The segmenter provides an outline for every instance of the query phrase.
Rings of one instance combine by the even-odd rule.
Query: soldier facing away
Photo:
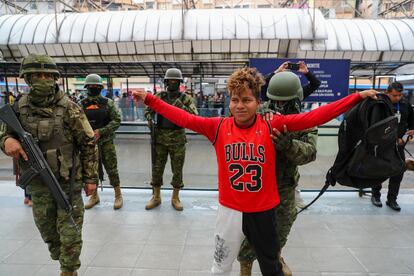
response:
[[[94,132],[94,139],[98,146],[98,152],[100,160],[106,171],[111,185],[114,189],[115,193],[114,209],[121,209],[123,202],[120,186],[120,181],[117,166],[117,157],[114,143],[115,131],[119,128],[121,120],[120,115],[114,103],[114,101],[108,98],[101,96],[101,91],[103,87],[102,79],[99,75],[91,74],[86,77],[84,87],[87,88],[87,97],[81,101],[81,104]],[[85,209],[89,209],[91,208],[100,202],[97,190],[94,193],[85,205]]]
[[[186,142],[185,129],[176,125],[169,120],[147,107],[145,111],[145,116],[149,123],[150,128],[155,131],[152,135],[156,137],[155,142],[156,151],[155,156],[155,161],[152,168],[152,179],[151,184],[153,188],[153,195],[145,208],[149,210],[154,208],[161,204],[160,188],[163,184],[163,175],[168,156],[170,154],[171,167],[173,175],[171,185],[174,187],[171,202],[173,207],[178,211],[183,211],[183,206],[179,198],[179,191],[184,186],[183,181],[183,169],[185,158],[185,146]],[[180,84],[184,81],[180,70],[175,68],[171,68],[166,71],[164,79],[164,83],[166,87],[166,91],[155,94],[155,96],[168,103],[184,110],[192,114],[198,114],[196,107],[193,103],[192,98],[179,91]]]
[[[46,55],[29,55],[22,62],[20,76],[24,78],[30,89],[28,95],[23,95],[14,107],[16,114],[24,129],[31,134],[38,142],[40,148],[45,154],[47,161],[58,181],[62,189],[70,198],[73,208],[73,217],[79,231],[72,225],[66,212],[58,207],[47,185],[38,177],[34,177],[27,187],[28,193],[32,195],[34,221],[44,241],[47,245],[52,259],[60,262],[62,276],[75,276],[80,266],[80,256],[82,245],[81,229],[83,224],[84,208],[81,192],[83,186],[87,195],[91,195],[96,188],[97,178],[97,153],[92,129],[85,115],[80,107],[71,101],[59,88],[56,82],[59,76],[59,72],[53,59]],[[29,169],[26,160],[28,158],[21,145],[16,134],[2,124],[0,134],[0,145],[5,154],[19,159],[20,173],[23,174]],[[74,181],[70,181],[72,168],[75,164]]]
[[[295,200],[295,189],[298,185],[299,177],[298,166],[303,165],[315,160],[316,156],[317,133],[317,129],[310,129],[310,130],[295,132],[280,132],[276,134],[275,149],[276,147],[276,177],[278,185],[278,192],[281,199],[280,205],[275,209],[277,222],[277,231],[279,235],[280,249],[282,249],[286,243],[289,234],[297,215]],[[278,112],[284,115],[300,113],[300,101],[303,100],[303,91],[298,76],[291,72],[278,72],[271,79],[268,86],[267,93],[268,101],[264,103],[262,113],[273,112]],[[253,263],[256,258],[256,254],[245,238],[238,256],[240,264],[240,276],[250,276]],[[285,276],[290,276],[292,273],[279,252],[279,256],[283,271]],[[307,91],[306,96],[310,95]]]

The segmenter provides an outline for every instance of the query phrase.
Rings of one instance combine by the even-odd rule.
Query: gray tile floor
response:
[[[167,190],[162,192],[163,204],[155,210],[145,211],[144,206],[150,195],[150,190],[124,190],[125,207],[118,212],[112,209],[113,192],[107,188],[101,195],[101,204],[86,213],[83,235],[84,245],[81,257],[82,265],[79,275],[96,276],[114,275],[147,276],[208,276],[213,250],[213,236],[217,206],[217,192],[183,191],[181,197],[185,208],[184,212],[175,212],[169,202],[171,191]],[[292,231],[288,244],[283,253],[295,276],[352,276],[375,275],[391,276],[414,275],[414,190],[404,189],[398,199],[403,211],[398,214],[387,207],[377,208],[372,206],[368,197],[359,198],[356,193],[344,192],[327,193],[309,210],[299,216]],[[59,275],[59,264],[50,260],[47,250],[34,225],[30,208],[23,205],[23,192],[11,182],[3,181],[0,185],[0,276],[41,275]],[[316,193],[304,192],[301,196],[308,202]],[[238,275],[238,263],[234,263],[233,275]],[[256,263],[254,269],[256,275],[261,275]]]

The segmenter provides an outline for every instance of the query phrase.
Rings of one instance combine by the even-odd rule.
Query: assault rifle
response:
[[[77,227],[72,215],[73,208],[70,202],[69,198],[61,188],[59,183],[52,171],[49,165],[44,157],[42,152],[32,135],[24,130],[12,108],[10,105],[4,105],[0,110],[0,119],[17,134],[24,150],[28,156],[28,163],[30,167],[19,179],[18,184],[23,189],[28,185],[35,176],[39,176],[44,184],[46,184],[52,194],[54,199],[58,206],[68,214],[72,224],[73,224],[77,231],[79,231],[78,227]]]

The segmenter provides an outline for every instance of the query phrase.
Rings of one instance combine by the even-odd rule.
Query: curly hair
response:
[[[266,83],[261,73],[255,68],[244,67],[236,70],[229,78],[227,82],[227,86],[230,96],[234,93],[238,95],[247,89],[250,89],[255,97],[258,99],[260,98],[260,91],[261,87]]]

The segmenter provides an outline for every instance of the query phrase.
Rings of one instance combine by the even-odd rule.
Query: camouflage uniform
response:
[[[81,192],[83,183],[97,183],[97,151],[93,139],[94,135],[91,127],[81,108],[70,100],[56,85],[56,91],[49,95],[45,101],[39,101],[34,91],[31,82],[29,95],[23,95],[14,108],[23,128],[30,133],[39,141],[39,146],[45,153],[47,161],[65,193],[70,196],[73,207],[73,217],[80,231],[76,231],[65,211],[59,208],[55,202],[51,193],[46,185],[36,176],[27,187],[28,193],[32,195],[34,221],[44,241],[48,245],[52,260],[59,260],[63,274],[70,275],[80,267],[80,256],[82,245],[81,229],[83,224],[84,210]],[[5,142],[8,137],[18,138],[15,134],[3,124],[0,131],[0,144],[3,151]],[[30,55],[26,58],[28,63],[52,63],[56,66],[49,56]],[[73,184],[70,183],[70,174],[74,159],[76,161],[75,180]],[[21,157],[19,161],[20,173],[24,174],[28,167]],[[30,73],[25,73],[25,81],[30,83]]]
[[[163,175],[168,156],[170,154],[171,167],[173,176],[171,184],[175,189],[180,189],[184,186],[183,181],[183,167],[185,159],[185,146],[186,142],[185,129],[181,128],[177,129],[165,129],[156,125],[155,131],[156,141],[156,158],[155,163],[152,169],[152,178],[151,185],[158,187],[163,185]],[[191,98],[183,93],[177,91],[176,93],[166,92],[161,92],[154,95],[160,98],[166,102],[187,111],[192,114],[197,114],[197,110]],[[148,121],[153,120],[154,116],[157,117],[152,110],[147,107],[145,110],[145,116]]]
[[[89,96],[81,101],[82,105],[85,109],[89,106],[93,106],[97,105],[104,99],[108,101],[105,106],[108,112],[109,122],[104,126],[99,129],[101,137],[98,142],[100,143],[101,150],[102,156],[102,162],[105,169],[108,175],[109,180],[112,187],[120,186],[120,182],[118,170],[117,165],[117,156],[115,146],[114,144],[115,132],[119,127],[121,122],[121,118],[119,113],[115,105],[113,100],[105,98],[100,95],[96,96]]]
[[[114,207],[115,210],[120,209],[123,204],[123,200],[120,185],[120,181],[117,166],[117,158],[115,146],[113,141],[115,137],[115,131],[119,128],[121,120],[120,115],[113,100],[100,95],[103,88],[102,78],[96,74],[91,74],[86,77],[84,86],[87,90],[87,97],[80,102],[95,134],[95,142],[97,143],[98,147],[100,161],[99,166],[99,170],[101,181],[103,180],[103,171],[102,164],[105,169],[109,178],[111,186],[113,186],[115,194]],[[85,209],[89,209],[99,203],[100,199],[96,189],[85,205]]]
[[[316,158],[317,128],[304,131],[287,133],[287,139],[284,141],[291,141],[286,144],[279,144],[275,145],[276,149],[276,162],[277,166],[276,173],[279,194],[281,201],[276,209],[277,225],[281,250],[287,242],[287,238],[297,215],[295,199],[295,188],[298,184],[300,176],[298,170],[298,166],[306,164],[315,160]],[[282,114],[295,114],[300,112],[300,102],[296,98],[286,102],[283,108],[278,108],[270,101],[265,102],[259,113],[274,112],[278,112]],[[256,259],[256,255],[245,238],[241,247],[238,257],[239,262],[251,263]]]

